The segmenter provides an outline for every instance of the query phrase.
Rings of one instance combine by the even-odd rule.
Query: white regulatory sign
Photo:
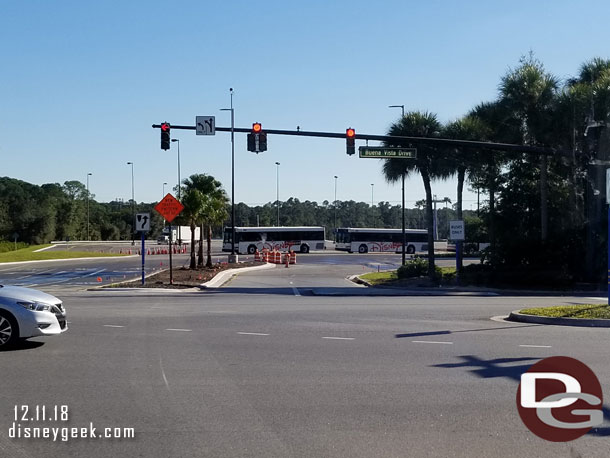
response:
[[[196,135],[215,135],[215,116],[196,116]]]
[[[450,230],[449,239],[453,241],[465,241],[465,234],[464,221],[459,220],[457,221],[450,221]]]
[[[146,232],[150,230],[150,213],[139,213],[137,214],[136,215],[136,231],[141,232]]]

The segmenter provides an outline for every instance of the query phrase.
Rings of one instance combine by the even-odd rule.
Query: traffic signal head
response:
[[[351,128],[347,128],[349,129],[346,129],[346,151],[348,155],[354,155],[355,153],[355,130]]]
[[[250,133],[248,134],[247,135],[247,150],[252,152],[256,152],[255,137],[256,134]]]
[[[166,122],[165,122],[161,124],[161,149],[165,150],[169,150],[170,148],[170,124]]]
[[[267,133],[263,132],[262,131],[259,135],[259,148],[258,148],[260,152],[263,152],[267,150]]]
[[[260,133],[262,130],[262,125],[259,123],[253,123],[252,128],[252,132],[255,133]]]

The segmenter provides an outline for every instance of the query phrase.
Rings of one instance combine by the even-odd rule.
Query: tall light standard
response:
[[[235,195],[235,175],[234,144],[234,119],[233,96],[233,88],[230,88],[230,108],[221,109],[221,111],[231,111],[231,157],[232,169],[231,176],[232,182],[231,186],[232,190],[231,203],[232,210],[231,211],[232,215],[231,220],[232,227],[231,248],[231,253],[229,257],[229,263],[234,263],[238,261],[238,257],[235,251],[235,203],[234,199]]]
[[[334,219],[335,234],[335,238],[336,240],[337,220],[337,182],[338,176],[335,175],[334,178],[335,182],[334,185],[334,214],[335,212]]]
[[[127,162],[127,165],[131,165],[131,177],[132,197],[132,245],[135,244],[135,208],[134,187],[134,166],[133,162],[129,161],[131,162]]]
[[[392,108],[401,108],[402,112],[402,117],[404,117],[404,107],[406,106],[402,105],[391,105],[387,107]]]
[[[90,199],[89,194],[89,176],[92,176],[92,173],[87,173],[87,239],[89,242],[90,238],[90,222],[89,203]]]
[[[402,265],[404,265],[406,261],[406,238],[405,215],[405,176],[406,170],[403,170],[402,175]],[[404,105],[390,105],[389,108],[401,108],[402,118],[404,118]]]
[[[276,195],[277,215],[277,225],[279,228],[280,224],[280,218],[279,197],[279,170],[280,162],[275,162],[276,168]]]
[[[371,213],[372,217],[373,227],[375,227],[374,208],[373,209],[374,203],[374,183],[371,183]]]
[[[178,199],[180,202],[181,198],[181,182],[180,151],[180,140],[178,139],[171,139],[171,142],[178,142],[178,150],[177,148],[178,153],[177,158],[178,156]],[[180,244],[182,243],[181,234],[181,226],[178,226],[178,243]]]

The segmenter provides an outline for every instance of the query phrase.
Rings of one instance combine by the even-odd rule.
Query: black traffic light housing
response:
[[[258,122],[252,124],[252,132],[247,135],[247,147],[248,151],[259,153],[267,150],[267,134],[262,131],[262,125]]]
[[[161,149],[165,150],[169,150],[170,148],[170,143],[171,139],[170,134],[170,129],[171,127],[169,123],[165,122],[164,121],[161,125]]]
[[[351,128],[347,128],[349,129],[346,129],[346,151],[348,155],[354,155],[355,153],[355,130]]]

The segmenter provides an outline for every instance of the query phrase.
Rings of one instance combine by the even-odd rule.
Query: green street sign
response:
[[[375,147],[359,146],[359,158],[398,158],[413,159],[417,157],[417,148],[397,148]]]

